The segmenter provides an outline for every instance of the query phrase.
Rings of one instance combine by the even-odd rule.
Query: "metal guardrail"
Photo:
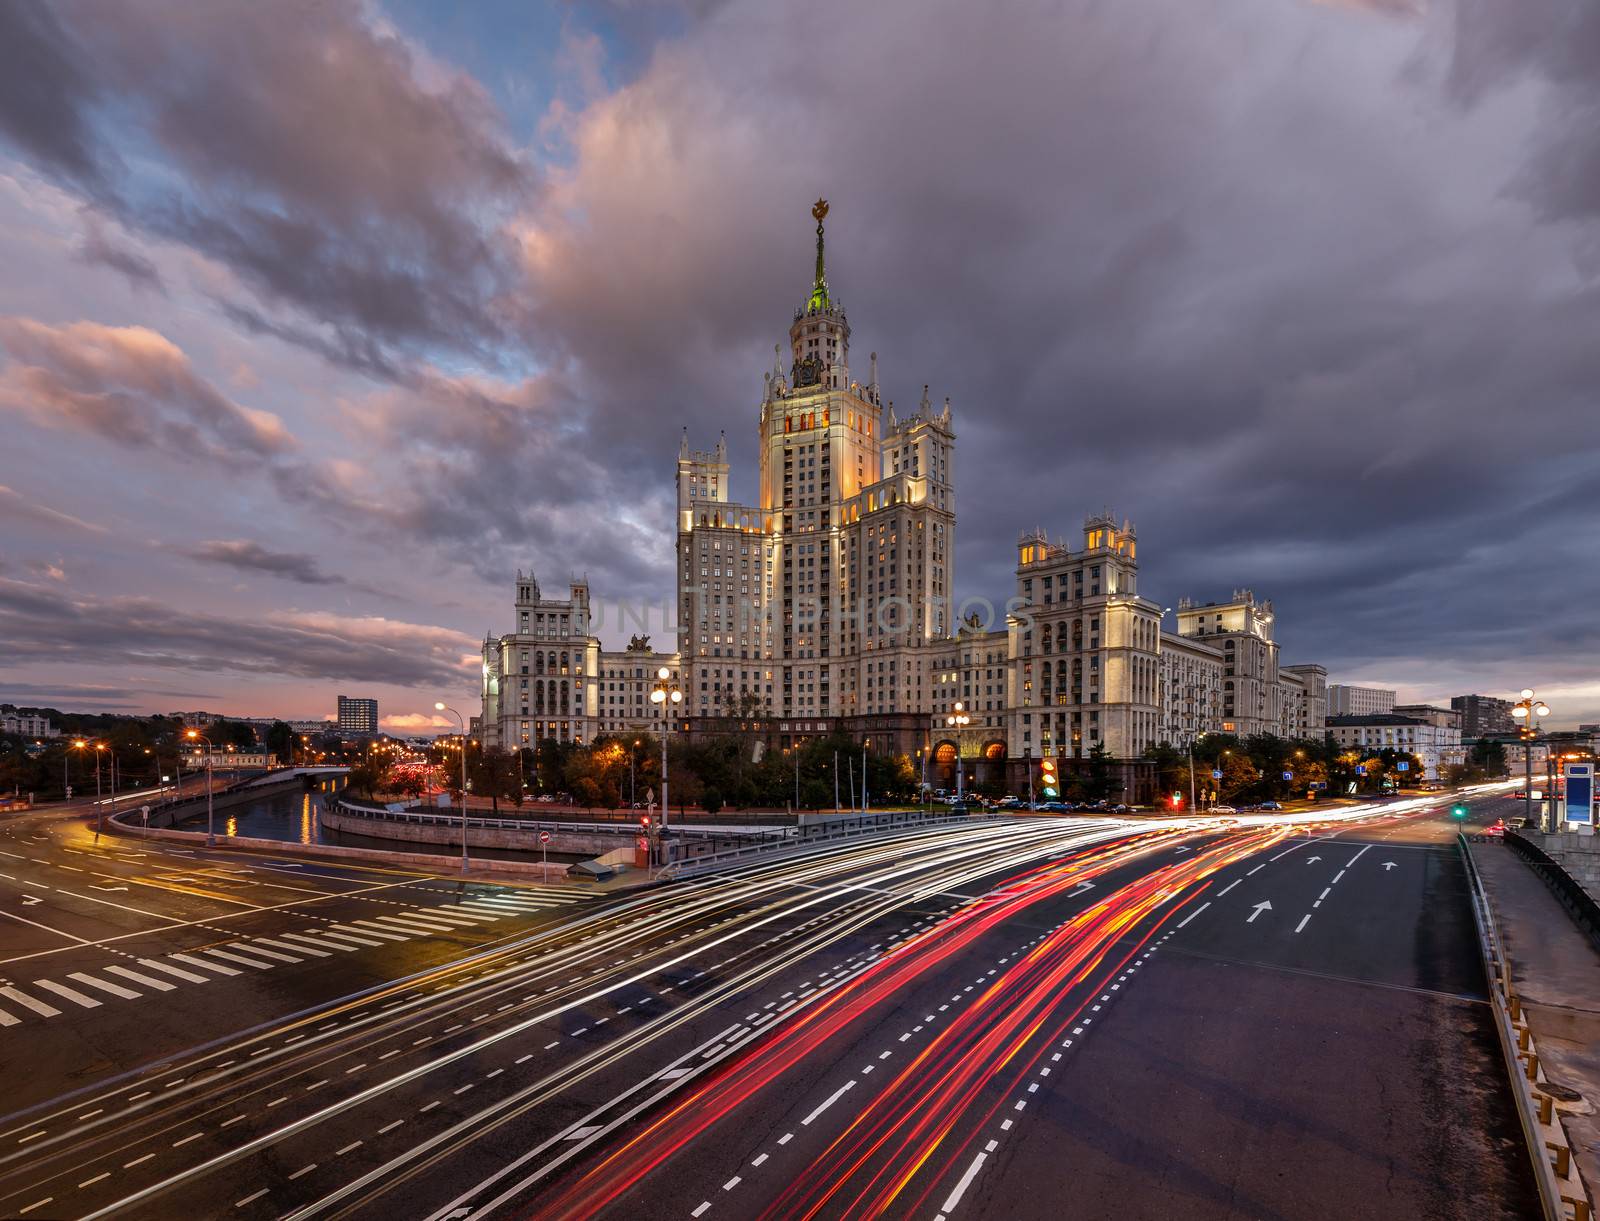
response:
[[[1513,832],[1508,832],[1505,838],[1506,846],[1518,854],[1543,881],[1585,935],[1600,950],[1600,903],[1556,860],[1548,855],[1540,846]]]
[[[993,816],[951,815],[922,818],[908,814],[891,821],[878,821],[871,816],[850,820],[852,825],[839,829],[832,823],[816,824],[803,830],[816,830],[818,834],[792,838],[785,842],[771,842],[715,852],[668,864],[656,873],[659,880],[682,879],[786,848],[800,848],[843,841],[898,830],[919,829],[956,823],[968,824],[1001,821]]]
[[[1565,1132],[1554,1112],[1555,1098],[1540,1087],[1548,1084],[1504,951],[1504,943],[1466,838],[1458,832],[1457,845],[1465,867],[1496,1028],[1524,1136],[1530,1156],[1546,1221],[1590,1221],[1592,1211]]]
[[[631,837],[641,833],[637,823],[571,822],[517,818],[511,819],[468,815],[466,822],[467,828],[531,831],[551,831]],[[432,813],[424,811],[393,811],[383,807],[368,806],[337,798],[335,805],[340,810],[357,817],[403,824],[459,828],[464,820],[459,813]],[[718,839],[747,838],[765,840],[790,839],[796,835],[796,828],[742,829],[672,825],[667,828],[669,835]]]

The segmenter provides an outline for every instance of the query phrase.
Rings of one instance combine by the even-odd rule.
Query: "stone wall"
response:
[[[1550,833],[1535,831],[1530,828],[1518,832],[1528,841],[1538,846],[1582,886],[1590,896],[1600,903],[1600,837],[1591,829]]]

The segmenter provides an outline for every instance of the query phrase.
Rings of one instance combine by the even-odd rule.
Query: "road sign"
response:
[[[549,831],[541,831],[539,835],[539,841],[541,845],[545,845],[549,843],[551,838]]]
[[[1401,772],[1405,772],[1409,771],[1409,762],[1405,760],[1401,760],[1396,763],[1397,770]]]
[[[1223,776],[1223,772],[1219,769],[1214,769],[1211,774],[1213,779],[1220,780]]]
[[[1357,775],[1365,776],[1366,772],[1366,768],[1364,764],[1358,764],[1356,767],[1356,771]]]
[[[1590,825],[1593,819],[1594,764],[1587,762],[1569,762],[1562,765],[1566,784],[1564,819],[1568,825]]]
[[[73,788],[70,784],[65,787],[65,794],[66,800],[70,801],[73,794]]]
[[[1293,778],[1293,773],[1289,770],[1282,771],[1282,779],[1286,781],[1291,781]]]

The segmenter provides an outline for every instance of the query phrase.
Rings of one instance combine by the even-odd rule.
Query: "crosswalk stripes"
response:
[[[102,1002],[65,985],[49,980],[35,980],[33,986],[51,992],[84,1008],[98,1008]]]
[[[164,992],[175,990],[176,985],[158,979],[150,975],[138,972],[118,964],[112,964],[105,968],[107,972],[117,974],[143,986]]]
[[[106,981],[98,979],[83,972],[75,972],[68,975],[68,979],[74,980],[88,987],[95,988],[122,999],[134,999],[140,996],[140,993]]]
[[[45,1019],[62,1016],[63,1008],[98,1009],[103,997],[135,1001],[149,994],[174,992],[184,984],[204,984],[220,977],[249,976],[247,969],[266,972],[279,964],[290,964],[409,940],[477,930],[509,917],[547,914],[552,908],[583,901],[590,896],[557,887],[532,887],[489,893],[476,891],[445,905],[404,907],[341,924],[308,926],[300,931],[248,938],[236,942],[132,960],[135,965],[108,964],[96,975],[84,970],[67,974],[66,981],[34,980],[28,990],[7,984],[0,987],[0,1029],[18,1025],[30,1014]]]

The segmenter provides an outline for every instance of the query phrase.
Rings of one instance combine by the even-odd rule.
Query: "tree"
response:
[[[374,799],[378,792],[386,788],[391,770],[391,765],[386,757],[378,755],[365,758],[352,767],[349,776],[349,787]]]
[[[1470,762],[1483,774],[1491,776],[1504,776],[1508,774],[1505,745],[1501,742],[1484,737],[1480,737],[1473,746],[1470,755]]]
[[[266,733],[265,738],[267,751],[280,763],[292,763],[295,736],[289,725],[281,720],[275,720]]]
[[[498,803],[501,798],[517,797],[520,804],[520,790],[516,757],[511,752],[498,748],[486,748],[469,755],[468,766],[469,780],[476,795],[490,797],[494,815],[498,815]]]
[[[1097,741],[1092,747],[1087,758],[1087,767],[1075,777],[1077,790],[1082,794],[1082,800],[1089,802],[1105,801],[1122,790],[1122,781],[1111,773],[1115,760],[1102,743]]]

